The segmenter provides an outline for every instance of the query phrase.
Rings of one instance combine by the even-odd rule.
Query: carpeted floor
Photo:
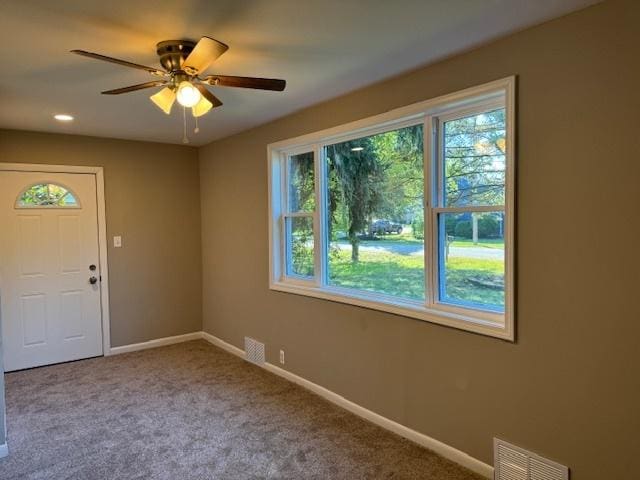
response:
[[[213,480],[239,479],[409,479],[476,480],[480,477],[416,445],[363,420],[303,389],[202,341],[196,341],[160,348],[105,358],[99,358],[6,374],[7,414],[10,456],[0,460],[0,478],[4,480],[120,479]]]

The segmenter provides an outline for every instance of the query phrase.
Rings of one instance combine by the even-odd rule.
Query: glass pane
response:
[[[447,213],[439,215],[439,243],[438,247],[439,257],[439,301],[466,307],[504,312],[504,266],[505,262],[504,247],[504,216],[503,212],[479,213],[467,213],[460,214]]]
[[[505,161],[506,141],[505,110],[503,108],[475,115],[444,122],[444,175],[445,205],[451,207],[474,205],[503,205],[505,196]]]
[[[286,254],[287,258],[286,267],[286,274],[298,276],[311,277],[314,275],[314,250],[313,219],[310,217],[285,217],[286,243]]]
[[[289,212],[293,212],[306,211],[311,212],[315,210],[314,159],[313,151],[297,155],[289,156],[287,168],[288,172],[288,206]]]
[[[42,184],[38,185],[33,185],[25,194],[32,196],[36,205],[45,204],[47,203],[49,198],[48,185],[46,184]]]
[[[33,192],[31,191],[26,191],[21,197],[18,203],[19,206],[30,206],[37,205],[38,202]]]
[[[16,207],[70,207],[78,205],[77,201],[74,196],[63,187],[55,184],[37,184],[28,188],[21,196],[17,202]]]
[[[50,204],[59,205],[60,201],[67,193],[66,189],[58,185],[52,184],[48,184],[49,192],[49,200]]]
[[[69,192],[63,197],[61,199],[58,204],[64,206],[77,206],[77,202],[74,196]]]
[[[328,284],[418,300],[424,300],[424,216],[423,205],[424,185],[422,124],[327,146],[325,150],[328,181],[328,224],[326,230],[329,238],[328,265]]]

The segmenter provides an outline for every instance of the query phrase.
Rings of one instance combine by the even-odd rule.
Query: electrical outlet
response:
[[[284,350],[280,350],[280,356],[279,361],[280,359],[280,364],[285,364],[285,354]]]

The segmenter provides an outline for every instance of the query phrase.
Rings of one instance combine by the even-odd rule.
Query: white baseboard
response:
[[[307,389],[335,404],[385,429],[389,430],[426,448],[487,478],[493,478],[494,468],[487,464],[455,448],[426,435],[409,428],[363,407],[345,398],[334,392],[270,363],[265,363],[264,368],[268,371],[282,377]],[[245,358],[245,351],[230,344],[206,332],[201,332],[201,337],[214,345],[242,358]]]
[[[163,346],[195,340],[202,339],[202,332],[193,332],[191,333],[169,337],[161,338],[139,343],[115,347],[111,347],[109,353],[106,355],[114,355]]]
[[[217,346],[233,354],[242,358],[245,358],[245,351],[218,338],[207,332],[203,331],[201,333],[201,338],[216,346]]]
[[[9,444],[5,443],[1,445],[0,446],[0,458],[6,457],[8,454],[8,445]]]

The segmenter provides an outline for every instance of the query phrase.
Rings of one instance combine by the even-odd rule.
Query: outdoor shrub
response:
[[[411,225],[414,238],[419,239],[423,239],[424,237],[424,221],[423,217],[419,217],[413,221]]]
[[[490,238],[499,236],[499,223],[494,215],[482,215],[478,220],[478,234],[480,238]]]
[[[459,221],[455,226],[454,233],[456,237],[467,238],[472,238],[472,226],[471,221],[465,220],[463,221]]]
[[[313,275],[314,258],[313,249],[308,244],[308,242],[312,237],[311,233],[307,235],[303,234],[294,238],[292,244],[292,261],[295,272],[301,275],[308,276]]]
[[[445,230],[447,235],[451,236],[455,235],[455,228],[457,224],[460,220],[461,216],[446,215],[445,218]]]

